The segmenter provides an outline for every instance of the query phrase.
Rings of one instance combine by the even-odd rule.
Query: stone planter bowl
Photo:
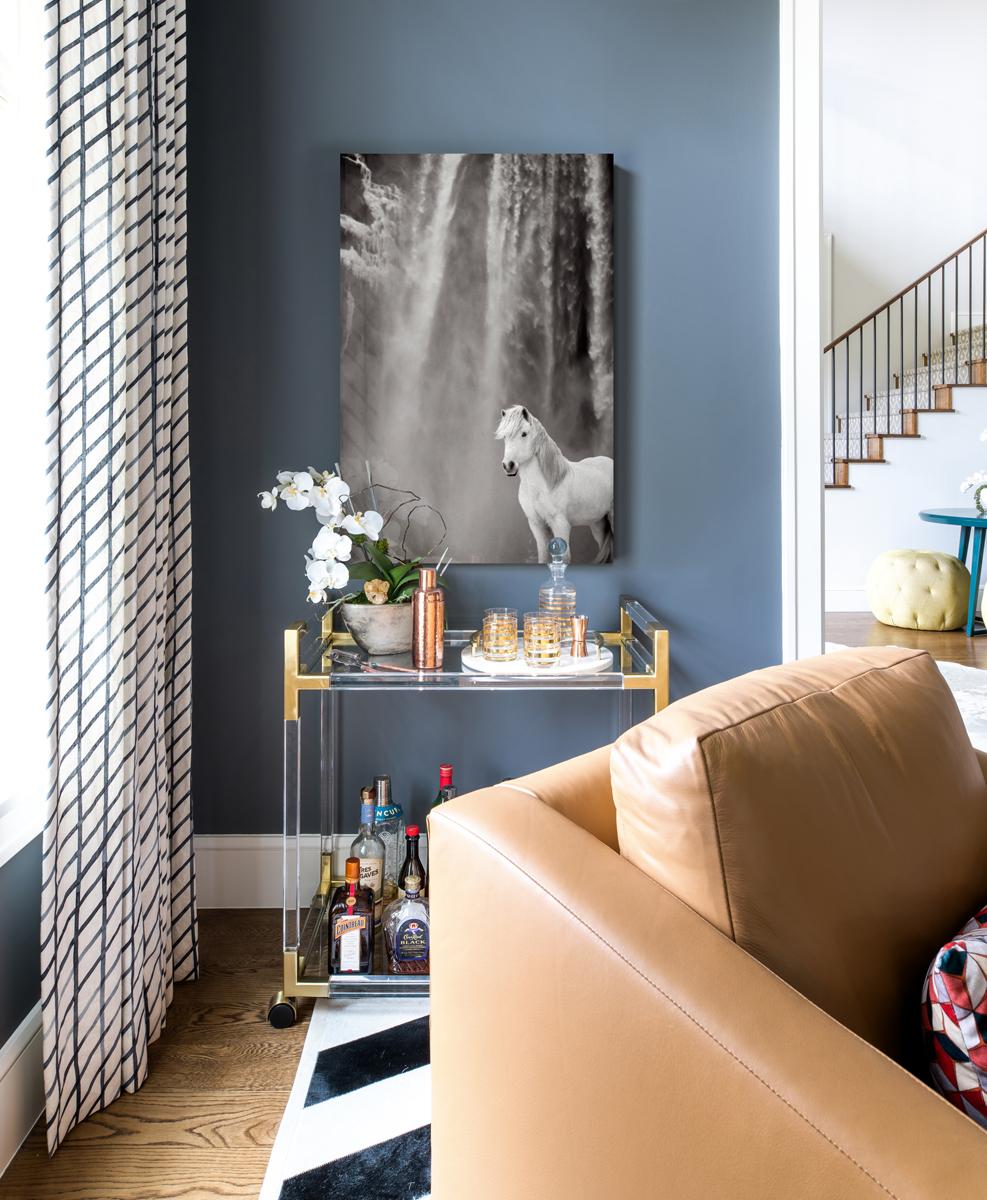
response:
[[[408,653],[412,646],[413,607],[410,603],[377,605],[344,603],[340,605],[340,612],[344,623],[358,646],[369,654],[377,656]]]

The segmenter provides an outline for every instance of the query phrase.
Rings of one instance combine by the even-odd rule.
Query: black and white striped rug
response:
[[[430,1195],[431,1151],[430,1139],[431,1093],[427,999],[374,999],[318,1000],[313,1011],[299,1066],[266,1173],[259,1200],[425,1200]]]

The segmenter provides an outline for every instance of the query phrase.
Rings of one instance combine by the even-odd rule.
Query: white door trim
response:
[[[823,547],[822,394],[821,85],[821,0],[779,0],[779,317],[781,397],[781,493],[782,656],[785,661],[820,653],[823,646]]]

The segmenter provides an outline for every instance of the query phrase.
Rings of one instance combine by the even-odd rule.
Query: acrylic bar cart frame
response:
[[[635,598],[620,596],[619,631],[587,634],[588,647],[608,645],[615,654],[610,670],[574,676],[486,675],[462,669],[459,655],[475,638],[476,630],[446,631],[444,668],[440,670],[366,672],[356,663],[333,661],[334,649],[354,650],[351,635],[332,629],[332,613],[324,615],[320,632],[310,636],[306,622],[297,622],[284,631],[283,952],[283,986],[271,1001],[268,1015],[273,1025],[289,1025],[296,1019],[295,1000],[348,995],[422,996],[428,993],[429,976],[386,974],[380,945],[376,948],[374,974],[333,976],[329,973],[326,907],[339,874],[338,861],[344,853],[337,831],[338,715],[341,691],[389,691],[408,692],[615,691],[618,696],[618,726],[621,733],[633,724],[632,691],[652,692],[655,713],[669,704],[669,637],[667,629]],[[319,839],[319,882],[315,895],[302,900],[301,763],[301,693],[319,691],[321,833]],[[383,662],[408,666],[411,656],[389,656]],[[360,655],[372,667],[376,659]]]

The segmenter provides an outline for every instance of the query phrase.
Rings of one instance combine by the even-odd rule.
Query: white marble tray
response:
[[[589,645],[587,657],[574,658],[564,651],[557,663],[550,666],[534,667],[526,664],[521,653],[515,661],[504,662],[488,660],[468,646],[462,650],[462,665],[464,669],[493,676],[515,676],[546,677],[593,674],[611,670],[614,656],[608,647],[602,647],[597,655],[595,646]]]

